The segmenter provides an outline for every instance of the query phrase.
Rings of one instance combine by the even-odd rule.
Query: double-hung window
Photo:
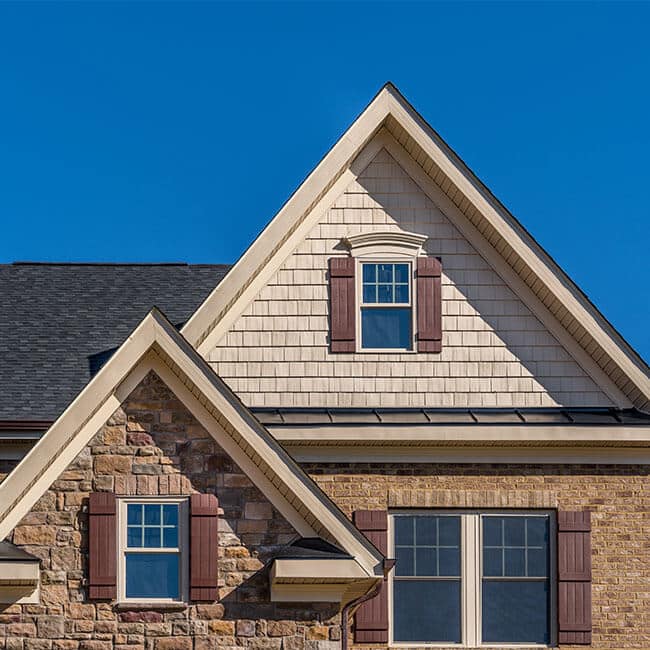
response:
[[[360,307],[361,349],[378,349],[411,350],[413,345],[412,266],[410,262],[365,262],[361,262],[361,279],[362,283]]]
[[[126,601],[171,602],[184,600],[187,558],[185,553],[187,532],[187,503],[185,499],[165,499],[137,500],[123,499],[120,505],[120,599]]]
[[[504,644],[545,646],[552,642],[551,613],[553,606],[551,560],[551,514],[546,512],[486,512],[467,511],[427,512],[419,511],[392,514],[393,550],[396,563],[392,579],[392,639],[395,644],[429,644],[469,646],[492,646]]]

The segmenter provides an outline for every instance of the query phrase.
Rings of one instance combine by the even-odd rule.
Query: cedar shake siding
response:
[[[496,273],[390,155],[383,149],[336,201],[208,356],[215,370],[248,406],[383,407],[459,407],[610,406],[612,402]],[[442,258],[442,352],[390,354],[340,354],[330,346],[328,279],[329,258],[345,255],[340,239],[358,233],[389,230],[426,234],[425,254]]]
[[[0,649],[43,650],[200,650],[245,647],[257,650],[332,650],[340,634],[336,603],[270,603],[267,563],[275,551],[297,537],[294,530],[156,376],[151,372],[96,436],[16,527],[9,540],[40,559],[40,605],[0,605]],[[88,590],[88,503],[91,493],[149,496],[189,495],[197,492],[219,496],[218,537],[218,599],[206,602],[191,602],[188,607],[158,608],[118,608],[109,600],[94,600]]]

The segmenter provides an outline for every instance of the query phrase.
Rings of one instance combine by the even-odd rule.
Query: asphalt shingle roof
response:
[[[0,266],[0,420],[54,420],[155,304],[178,327],[184,323],[229,270],[230,265],[144,264],[41,264],[18,263]]]

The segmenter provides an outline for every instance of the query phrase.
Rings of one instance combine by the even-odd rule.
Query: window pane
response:
[[[414,560],[414,549],[407,547],[396,547],[395,554],[396,552],[396,561],[395,574],[399,576],[411,576],[415,575]]]
[[[362,348],[391,349],[410,349],[412,344],[411,323],[411,308],[363,308],[362,313]]]
[[[414,525],[414,518],[412,517],[397,516],[395,519],[395,545],[413,545],[414,541],[413,535]]]
[[[393,285],[387,284],[379,284],[378,287],[378,303],[393,303]]]
[[[538,577],[548,577],[548,553],[547,549],[534,549],[534,548],[527,551],[528,554],[527,558],[528,562],[527,567],[527,576]]]
[[[376,264],[363,264],[363,282],[365,283],[369,282],[374,283],[376,282]]]
[[[178,525],[178,505],[174,504],[167,504],[163,506],[163,525]]]
[[[529,517],[527,520],[527,542],[528,546],[546,546],[548,543],[548,517]]]
[[[416,544],[421,545],[436,545],[437,533],[436,535],[437,527],[437,517],[427,516],[415,517],[416,531]]]
[[[179,598],[179,554],[157,553],[127,553],[126,558],[126,598]]]
[[[408,285],[395,285],[395,296],[394,303],[409,303],[409,289]]]
[[[549,640],[549,603],[547,581],[519,581],[483,580],[482,605],[482,633],[484,642],[501,643],[532,643],[547,644]]]
[[[363,287],[363,303],[377,303],[377,288],[375,284],[368,285],[364,284]]]
[[[503,576],[503,564],[502,566],[503,557],[502,548],[484,548],[483,553],[483,576]]]
[[[442,580],[430,581],[410,580],[406,581],[394,580],[394,640],[398,642],[438,642],[461,643],[461,621],[460,580]]]
[[[439,534],[439,544],[442,546],[460,546],[460,517],[444,516],[438,518]]]
[[[163,528],[163,547],[168,548],[178,548],[178,529],[175,527]]]
[[[525,546],[525,517],[504,517],[504,542],[505,546]]]
[[[161,508],[161,504],[144,504],[144,523],[147,525],[160,525],[161,521],[160,520]]]
[[[127,547],[142,547],[142,529],[140,526],[134,527],[129,526],[127,529]]]
[[[495,517],[482,517],[483,529],[483,544],[486,546],[500,546],[503,544],[502,533],[502,519]]]
[[[424,548],[416,548],[416,575],[421,576],[438,576],[437,567],[437,556],[435,548]]]
[[[127,504],[127,516],[128,524],[142,524],[142,504]]]
[[[406,264],[395,264],[394,268],[395,276],[395,283],[408,283],[409,279],[409,266]]]
[[[459,549],[449,548],[443,548],[438,548],[439,566],[439,576],[453,576],[457,577],[460,576],[460,553]]]
[[[525,575],[525,549],[506,548],[504,549],[505,569],[505,576],[520,577]]]
[[[144,527],[144,546],[146,547],[161,548],[161,529],[158,527]]]
[[[393,283],[393,264],[378,264],[377,266],[378,276],[377,280],[381,283]]]

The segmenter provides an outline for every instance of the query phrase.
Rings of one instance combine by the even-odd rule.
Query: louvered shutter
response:
[[[193,494],[190,499],[190,601],[213,601],[218,599],[218,570],[217,566],[218,556],[218,502],[216,496],[212,494]]]
[[[117,548],[116,497],[112,492],[90,493],[89,500],[89,599],[111,600],[117,598]]]
[[[377,595],[360,606],[355,615],[354,639],[356,643],[388,643],[388,600],[387,585],[383,582]],[[354,512],[354,523],[377,548],[380,552],[386,555],[388,546],[388,515],[387,511],[379,511],[359,510]]]
[[[330,332],[331,352],[355,352],[355,313],[356,309],[355,292],[355,260],[351,257],[336,257],[330,259],[329,267],[330,283]]]
[[[417,275],[416,279],[417,293],[418,352],[440,353],[442,348],[442,306],[441,283],[441,263],[436,257],[417,257]]]
[[[558,516],[558,617],[559,643],[587,645],[591,644],[592,617],[591,604],[591,521],[590,511],[559,511]]]

